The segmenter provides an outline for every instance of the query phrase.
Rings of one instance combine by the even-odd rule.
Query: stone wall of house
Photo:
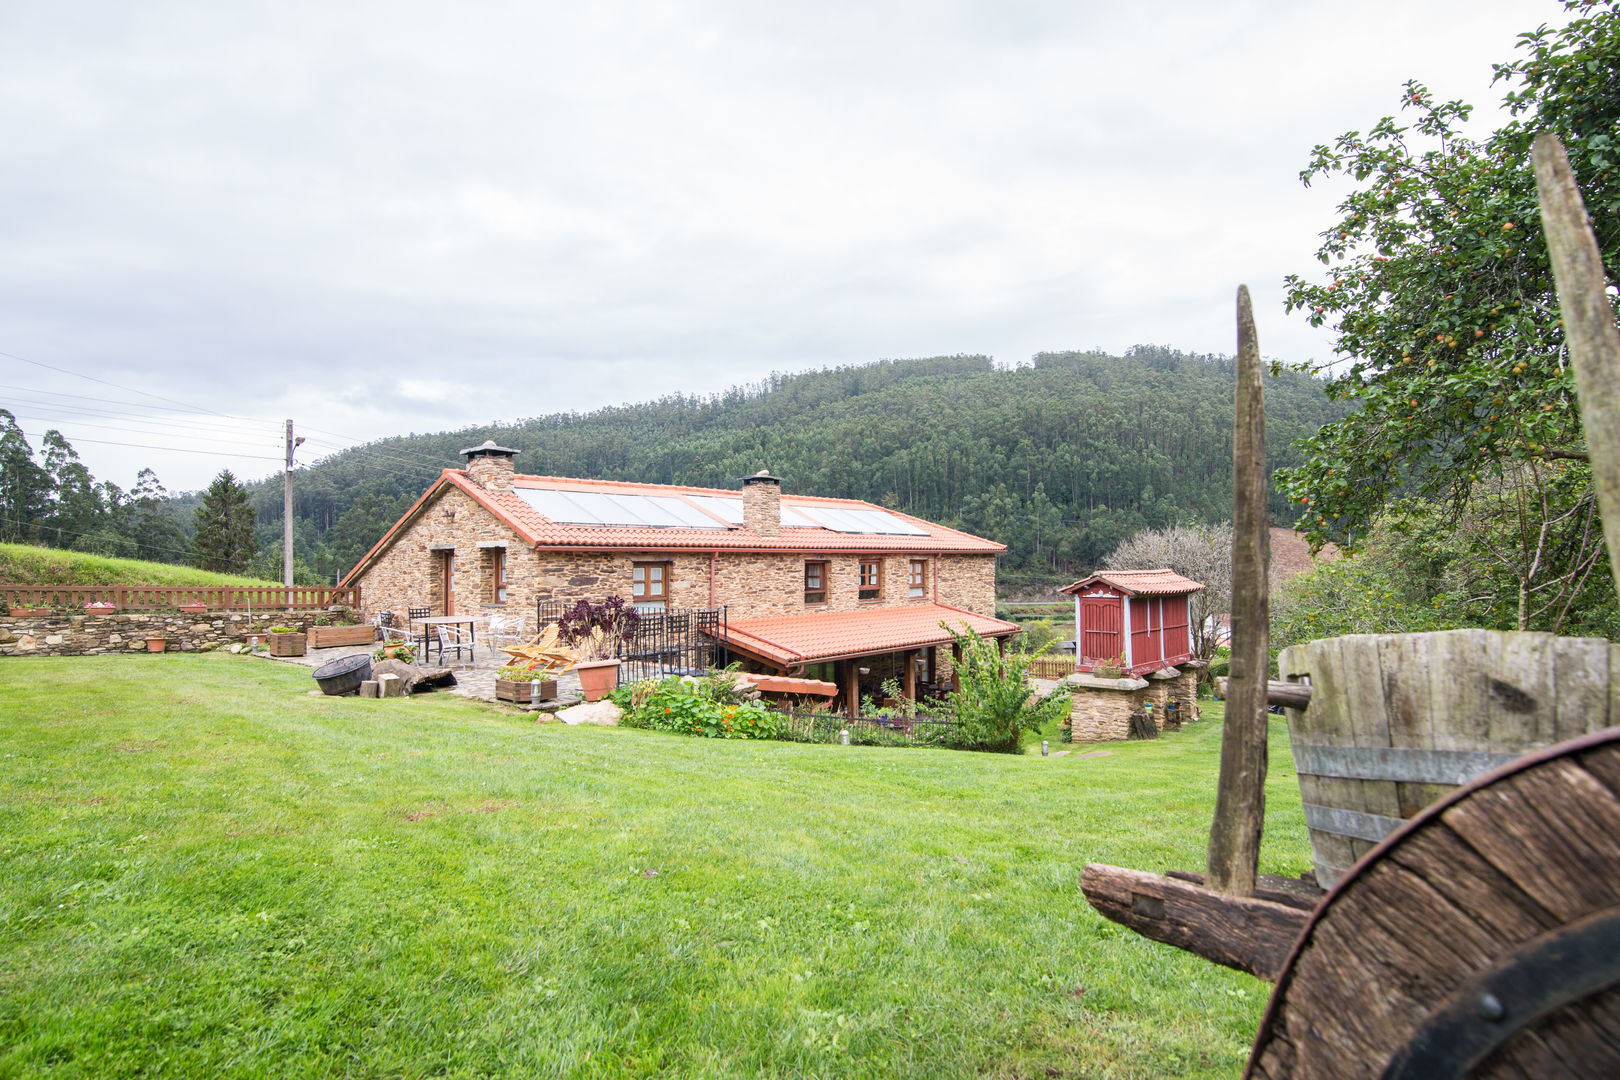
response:
[[[250,636],[266,636],[271,626],[291,626],[307,632],[319,613],[280,613],[258,614],[211,612],[199,615],[175,612],[133,612],[104,615],[81,615],[11,617],[0,615],[0,656],[81,656],[148,652],[146,637],[163,636],[169,640],[165,651],[208,652],[232,643],[246,643]]]
[[[446,549],[454,552],[453,588],[456,613],[480,617],[492,614],[523,615],[532,631],[536,600],[567,601],[631,595],[634,562],[665,562],[672,608],[705,608],[711,606],[709,552],[590,552],[534,551],[514,532],[458,488],[447,487],[381,555],[360,581],[367,616],[385,609],[403,617],[409,607],[428,607],[438,614],[444,611],[442,560]],[[933,603],[936,572],[939,602],[986,615],[994,615],[994,555],[925,557],[928,564],[922,597],[909,596],[910,555],[884,554],[879,598],[867,602],[859,599],[859,555],[841,553],[749,553],[720,551],[714,561],[713,603],[726,606],[731,620]],[[827,562],[827,600],[821,604],[804,603],[804,569],[807,561]],[[490,544],[503,544],[508,562],[508,589],[505,604],[494,602],[494,550]]]

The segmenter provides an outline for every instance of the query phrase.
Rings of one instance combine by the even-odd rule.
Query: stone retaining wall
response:
[[[166,651],[206,652],[234,643],[246,643],[250,636],[265,636],[271,626],[295,626],[307,632],[318,613],[273,612],[268,614],[213,612],[198,614],[174,612],[134,612],[105,615],[76,615],[11,617],[0,614],[0,656],[82,656],[147,652],[147,635],[167,637]]]

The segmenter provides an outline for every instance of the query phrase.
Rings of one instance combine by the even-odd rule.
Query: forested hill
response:
[[[1136,530],[1196,519],[1219,521],[1230,517],[1232,360],[1140,346],[1121,358],[1095,353],[1042,353],[1032,366],[998,370],[987,356],[960,356],[878,363],[773,377],[708,398],[683,397],[443,433],[384,439],[321,460],[295,477],[297,549],[301,560],[323,575],[346,571],[443,468],[463,465],[456,451],[489,438],[519,450],[519,472],[732,488],[737,478],[765,467],[783,478],[786,492],[864,499],[1007,543],[1003,584],[1018,589],[1071,578]],[[1293,443],[1343,411],[1325,398],[1319,380],[1288,372],[1266,382],[1268,439],[1273,467],[1297,461]],[[280,532],[281,485],[270,482],[253,491],[260,527],[269,539]],[[1291,521],[1286,505],[1274,496],[1272,509],[1277,522]]]

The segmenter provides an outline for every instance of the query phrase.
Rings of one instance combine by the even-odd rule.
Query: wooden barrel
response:
[[[1290,737],[1319,884],[1330,888],[1361,856],[1425,807],[1456,787],[1524,753],[1620,722],[1620,648],[1603,639],[1565,638],[1543,633],[1458,630],[1415,635],[1356,635],[1315,641],[1283,650],[1277,663],[1282,680],[1311,684],[1310,706],[1288,710]]]

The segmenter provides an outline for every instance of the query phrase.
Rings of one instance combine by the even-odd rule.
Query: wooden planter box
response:
[[[306,635],[302,633],[272,633],[265,636],[269,654],[273,656],[291,657],[306,655]]]
[[[8,611],[9,616],[14,618],[25,617],[37,617],[48,616],[52,614],[52,609],[48,608],[14,607],[10,607]]]
[[[527,680],[523,681],[498,680],[495,684],[496,699],[517,704],[534,704],[531,700],[531,682]],[[555,680],[541,679],[540,701],[554,700],[557,696],[557,684]]]
[[[375,628],[369,625],[357,625],[353,626],[312,626],[308,632],[308,643],[310,648],[322,648],[344,646],[367,646],[372,644],[375,636]]]

